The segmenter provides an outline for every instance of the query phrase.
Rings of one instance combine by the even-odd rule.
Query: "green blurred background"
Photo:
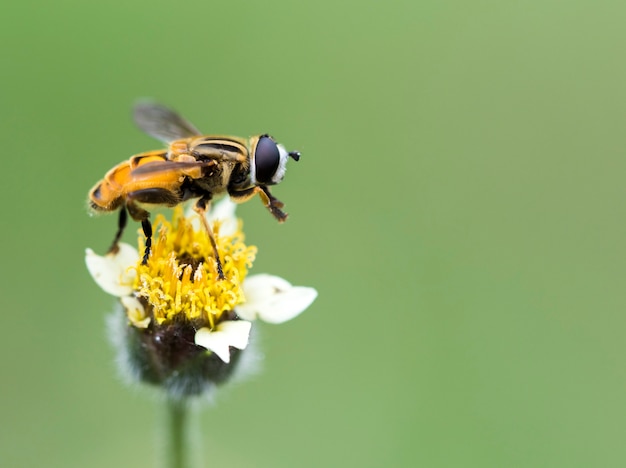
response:
[[[97,3],[35,0],[3,5],[1,40],[0,136],[3,147],[0,293],[2,298],[0,354],[0,467],[151,467],[156,457],[154,443],[159,402],[139,390],[126,388],[116,377],[112,351],[105,335],[105,318],[114,302],[92,282],[83,264],[85,246],[104,252],[116,230],[116,216],[88,217],[86,192],[110,167],[136,153],[161,146],[135,129],[130,119],[130,106],[139,97],[151,97],[174,107],[206,132],[242,135],[269,132],[304,155],[274,192],[286,204],[290,222],[279,226],[256,199],[240,207],[249,241],[261,248],[253,271],[273,273],[319,290],[319,299],[302,317],[281,326],[261,325],[264,371],[246,383],[233,387],[199,415],[205,466],[254,467],[620,467],[626,465],[625,260],[624,182],[626,135],[626,4],[614,1],[559,1],[219,2],[114,1]]]

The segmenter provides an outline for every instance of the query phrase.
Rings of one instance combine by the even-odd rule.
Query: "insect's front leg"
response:
[[[247,201],[255,195],[258,194],[266,207],[277,220],[282,223],[287,219],[288,215],[281,210],[285,204],[272,195],[267,187],[261,185],[240,191],[229,191],[229,194],[234,202],[241,203]]]
[[[273,216],[281,223],[287,220],[288,214],[284,213],[281,209],[284,205],[281,201],[274,197],[266,186],[260,185],[259,188],[260,189],[259,194],[265,205]]]

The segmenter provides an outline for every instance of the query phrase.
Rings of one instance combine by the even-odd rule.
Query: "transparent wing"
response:
[[[156,103],[148,101],[142,101],[135,105],[133,111],[133,117],[136,124],[143,132],[155,138],[167,143],[180,139],[201,135],[201,132],[193,125],[171,109]]]
[[[161,162],[157,161],[153,162],[148,162],[136,168],[131,171],[131,176],[136,178],[139,177],[150,177],[157,176],[161,174],[183,174],[192,173],[197,170],[206,167],[211,166],[216,164],[216,161],[209,161],[187,162],[165,161]]]

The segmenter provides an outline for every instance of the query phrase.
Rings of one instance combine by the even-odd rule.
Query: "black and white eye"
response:
[[[257,144],[254,156],[255,172],[255,176],[257,183],[265,185],[273,184],[279,181],[274,179],[281,161],[281,155],[277,144],[268,136],[261,136]]]

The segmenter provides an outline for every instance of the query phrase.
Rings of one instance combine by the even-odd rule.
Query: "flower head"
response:
[[[173,222],[169,222],[162,216],[157,217],[155,224],[157,234],[146,263],[142,264],[137,249],[121,242],[117,251],[101,257],[87,248],[86,264],[95,281],[106,292],[119,298],[125,318],[115,332],[115,340],[123,344],[121,351],[128,368],[138,380],[162,386],[172,395],[180,397],[200,394],[227,380],[235,369],[243,351],[248,347],[252,323],[257,318],[273,323],[280,323],[296,316],[308,307],[318,294],[314,289],[293,286],[281,278],[264,274],[247,277],[256,255],[256,247],[246,245],[241,222],[234,219],[234,204],[226,198],[207,216],[215,235],[217,251],[222,263],[224,278],[219,279],[214,253],[207,234],[193,216],[185,216],[180,208],[174,210]],[[143,237],[138,246],[143,249]]]

